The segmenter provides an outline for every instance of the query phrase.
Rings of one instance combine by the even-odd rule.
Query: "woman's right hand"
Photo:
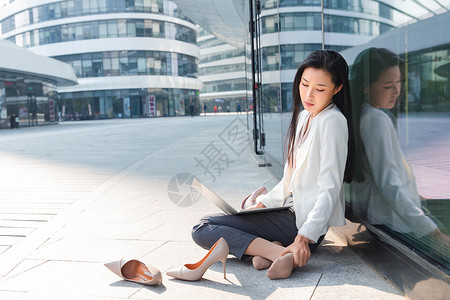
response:
[[[260,202],[257,202],[257,203],[247,208],[248,209],[253,209],[262,208],[266,208],[266,206]]]

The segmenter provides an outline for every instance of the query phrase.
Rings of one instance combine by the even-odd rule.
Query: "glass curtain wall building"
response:
[[[450,270],[449,238],[450,234],[450,191],[447,187],[450,177],[448,132],[450,128],[450,36],[447,29],[450,25],[450,1],[326,1],[303,0],[291,1],[269,1],[261,1],[261,12],[258,17],[260,29],[261,96],[260,101],[261,121],[257,122],[257,129],[264,134],[265,144],[259,144],[271,161],[282,166],[285,160],[283,145],[292,107],[292,83],[297,67],[312,50],[324,48],[338,51],[345,57],[351,68],[350,83],[352,87],[354,130],[357,135],[357,174],[351,185],[346,185],[348,218],[364,225],[383,239],[389,238],[410,251],[408,256],[424,258],[436,267],[435,278],[446,279]],[[398,76],[396,84],[387,79],[379,85],[394,69]],[[404,289],[414,295],[414,287],[405,285]],[[436,290],[444,288],[446,284],[436,284]],[[282,176],[280,167],[278,174]]]
[[[57,95],[56,88],[63,86],[73,86],[77,84],[77,78],[72,68],[68,65],[54,59],[37,55],[6,40],[0,40],[0,128],[9,128],[13,129],[23,126],[33,126],[46,123],[49,124],[54,123],[57,119],[57,109],[56,105]],[[41,67],[46,65],[46,69]]]
[[[199,77],[204,85],[200,95],[200,101],[204,110],[206,104],[206,112],[242,112],[248,109],[247,97],[246,74],[245,52],[243,47],[237,47],[229,44],[202,29],[199,32],[198,45],[200,48]]]
[[[58,104],[61,117],[68,120],[186,115],[191,104],[198,108],[199,91],[202,85],[198,79],[197,67],[199,50],[196,44],[197,34],[196,26],[181,13],[174,2],[167,0],[75,0],[55,1],[41,0],[32,2],[14,1],[3,6],[0,11],[1,36],[36,53],[54,58],[71,65],[78,78],[79,86],[58,89]]]

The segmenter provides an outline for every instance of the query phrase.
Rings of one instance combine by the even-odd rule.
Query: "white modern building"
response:
[[[66,0],[62,1],[48,0],[26,1],[17,0],[0,7],[0,36],[36,53],[57,59],[72,66],[78,78],[79,86],[58,89],[58,107],[64,118],[72,120],[106,118],[166,116],[185,115],[191,105],[199,110],[198,97],[202,85],[198,78],[197,67],[199,52],[197,45],[197,27],[180,12],[174,2],[167,0]]]
[[[202,29],[199,32],[198,45],[200,49],[199,74],[200,79],[204,85],[200,95],[200,101],[204,109],[206,104],[207,113],[215,110],[219,112],[244,111],[248,107],[247,94],[245,51],[243,47],[238,47],[231,45]]]
[[[68,65],[57,60],[38,55],[34,53],[5,40],[0,40],[0,128],[13,128],[21,126],[27,126],[43,124],[57,121],[57,94],[56,89],[59,87],[71,87],[77,85],[77,78],[72,68]]]

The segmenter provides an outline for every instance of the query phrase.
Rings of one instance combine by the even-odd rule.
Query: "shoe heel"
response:
[[[226,280],[226,262],[229,252],[229,248],[224,238],[220,238],[211,248],[204,258],[196,263],[192,264],[185,264],[184,266],[172,269],[166,272],[167,275],[183,280],[192,281],[196,281],[202,278],[207,269],[213,264],[218,261],[222,261],[224,270],[224,277]]]
[[[223,265],[224,279],[226,279],[226,258],[227,260],[226,256],[222,261]]]

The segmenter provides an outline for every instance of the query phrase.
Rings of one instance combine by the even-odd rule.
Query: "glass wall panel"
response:
[[[369,0],[355,1],[324,0],[323,24],[319,0],[269,0],[262,2],[260,62],[262,68],[261,97],[259,107],[263,112],[263,122],[258,121],[255,128],[265,133],[264,155],[274,165],[283,165],[283,143],[292,108],[292,81],[297,68],[310,52],[323,47],[341,52],[350,65],[354,119],[354,130],[357,134],[357,171],[354,182],[347,187],[349,213],[356,219],[362,220],[368,225],[382,230],[447,271],[450,267],[450,226],[449,212],[450,196],[450,165],[446,159],[450,151],[448,143],[450,128],[450,83],[448,67],[450,63],[450,37],[445,30],[450,24],[449,2],[417,1],[393,2],[392,6],[385,2]],[[211,93],[221,89],[221,82],[211,85]],[[202,72],[223,70],[204,68]],[[280,177],[282,169],[273,169]],[[249,120],[250,130],[253,130],[253,120]],[[250,48],[250,37],[246,45]],[[297,42],[307,36],[304,42]]]
[[[370,227],[377,228],[402,241],[417,253],[425,256],[448,271],[450,267],[449,237],[450,231],[450,190],[446,183],[450,181],[450,165],[445,154],[450,151],[447,141],[450,127],[450,85],[448,67],[450,63],[450,37],[440,29],[449,27],[450,13],[429,15],[408,25],[391,29],[387,35],[380,30],[376,37],[361,45],[356,46],[342,52],[351,66],[350,78],[351,82],[354,120],[354,130],[357,137],[357,154],[355,178],[349,187],[348,203],[350,215],[357,220],[361,220]],[[436,37],[429,39],[430,30],[435,33]],[[337,40],[330,35],[328,42]]]

